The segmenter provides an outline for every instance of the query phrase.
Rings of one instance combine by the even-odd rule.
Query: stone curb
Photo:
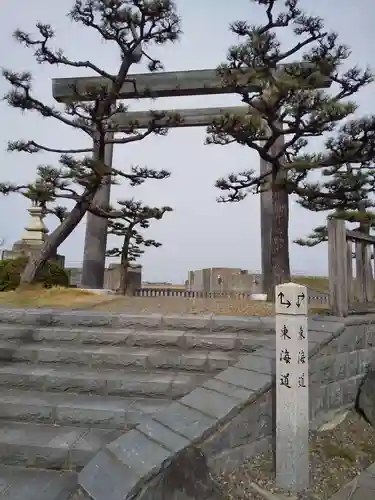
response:
[[[144,498],[167,498],[165,492],[158,494],[155,489],[160,485],[156,479],[162,471],[166,471],[185,454],[194,449],[200,449],[205,441],[223,428],[243,411],[268,392],[274,381],[274,349],[263,348],[254,353],[242,356],[237,363],[221,372],[155,415],[142,419],[135,428],[127,432],[101,450],[84,468],[79,475],[79,483],[83,497],[95,500],[108,500]],[[316,321],[310,320],[310,334],[309,357],[318,352],[320,348],[339,336],[345,328],[344,322],[338,320],[325,322],[323,317]],[[150,489],[156,496],[146,494]],[[241,319],[241,324],[247,324]]]
[[[202,330],[213,332],[255,332],[261,329],[262,333],[274,330],[275,317],[247,317],[204,315],[206,316],[183,315],[139,314],[119,314],[98,312],[90,310],[65,311],[48,309],[8,309],[0,308],[0,323],[15,324],[34,326],[90,327],[130,328],[139,327],[146,329],[154,329],[158,328],[166,330],[171,329]]]

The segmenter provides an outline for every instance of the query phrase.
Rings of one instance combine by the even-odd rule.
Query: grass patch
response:
[[[326,292],[330,291],[329,290],[329,281],[327,277],[311,276],[293,276],[292,279],[293,282],[309,287],[317,291]]]
[[[26,289],[4,292],[0,292],[0,306],[20,307],[47,308],[81,309],[113,300],[107,296],[97,294],[84,290],[74,288],[54,287],[47,289],[40,286],[33,286]]]

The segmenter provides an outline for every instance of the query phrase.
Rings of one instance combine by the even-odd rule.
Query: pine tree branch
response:
[[[17,141],[8,141],[7,151],[10,152],[14,151],[32,153],[30,154],[37,153],[43,151],[56,153],[63,154],[74,154],[89,153],[94,151],[93,148],[71,149],[64,149],[50,148],[46,146],[40,144],[32,140],[30,141],[19,140]]]

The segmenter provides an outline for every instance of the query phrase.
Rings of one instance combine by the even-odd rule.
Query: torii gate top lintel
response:
[[[174,97],[221,94],[235,93],[233,86],[223,84],[222,78],[218,73],[217,69],[204,69],[202,70],[194,70],[171,72],[129,74],[127,80],[122,87],[119,98],[123,99],[140,98]],[[80,96],[80,100],[90,100],[90,94],[110,83],[104,78],[95,76],[93,77],[59,78],[52,80],[52,89],[53,97],[59,102],[69,102],[75,99],[75,88]],[[329,77],[316,74],[316,87],[323,88],[329,88],[332,82]],[[255,70],[250,68],[239,72],[239,78],[246,86],[246,82],[251,77]],[[294,63],[280,65],[277,71],[282,72]],[[254,81],[249,87],[249,91],[255,91],[259,88]],[[312,66],[308,63],[299,63],[305,67]],[[137,89],[135,93],[135,84]]]

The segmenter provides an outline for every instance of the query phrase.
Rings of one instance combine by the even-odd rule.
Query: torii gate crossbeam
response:
[[[206,69],[175,72],[136,74],[130,74],[123,86],[119,95],[120,99],[207,95],[236,93],[236,86],[224,83],[222,78],[216,69]],[[108,221],[89,213],[87,219],[82,280],[82,286],[86,288],[103,288]],[[87,101],[93,99],[93,95],[101,89],[110,85],[111,81],[101,77],[79,77],[75,78],[59,78],[52,81],[53,96],[58,102]],[[262,274],[270,265],[270,255],[267,250],[270,246],[272,211],[272,193],[266,192],[261,194]],[[215,112],[217,117],[227,110],[236,110],[235,113],[239,112],[239,107],[233,108],[215,108],[200,110],[181,110],[186,122],[179,127],[208,126],[215,118]],[[331,80],[327,77],[310,70],[311,65],[307,63],[299,63],[302,69],[306,70],[306,80],[309,86],[317,88],[328,88],[331,84]],[[242,88],[247,88],[249,92],[261,90],[254,77],[256,70],[248,68],[237,73]],[[147,113],[134,112],[118,117],[116,132],[130,120],[141,122],[147,118]],[[97,203],[110,203],[110,184],[106,184],[98,193],[96,199]],[[106,154],[106,163],[112,166],[113,145],[108,144]],[[275,72],[287,72],[289,63],[278,67]],[[261,161],[261,173],[267,173],[268,165]]]

